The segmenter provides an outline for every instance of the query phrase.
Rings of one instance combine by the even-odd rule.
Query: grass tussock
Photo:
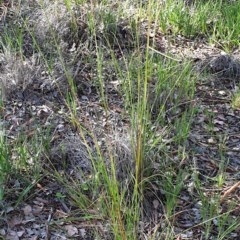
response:
[[[235,197],[226,204],[221,195],[225,185],[230,185],[229,172],[239,167],[234,152],[230,150],[228,139],[233,135],[223,136],[223,131],[229,116],[234,117],[234,112],[224,115],[222,109],[225,105],[213,105],[226,101],[227,108],[239,109],[239,96],[236,92],[230,105],[224,94],[237,84],[235,80],[240,70],[238,61],[224,54],[209,61],[204,71],[197,71],[196,63],[200,59],[193,59],[177,52],[181,40],[211,44],[231,53],[239,43],[238,23],[240,6],[237,1],[125,1],[121,2],[103,1],[38,0],[38,1],[11,2],[1,1],[0,50],[1,113],[0,150],[0,201],[4,209],[14,206],[14,210],[27,203],[31,204],[38,197],[50,199],[63,208],[66,213],[61,225],[83,224],[91,239],[210,239],[233,239],[239,232],[239,218],[236,213],[237,203]],[[203,79],[208,77],[223,79],[220,85],[215,82],[205,83]],[[215,60],[222,58],[229,59],[228,63],[221,67]],[[59,220],[53,216],[52,223],[59,227]],[[232,83],[224,85],[226,79],[235,79]],[[219,93],[213,102],[205,102]],[[237,164],[229,166],[228,158]],[[217,89],[222,85],[227,89]],[[0,233],[7,237],[8,232]],[[7,228],[3,223],[0,228]]]

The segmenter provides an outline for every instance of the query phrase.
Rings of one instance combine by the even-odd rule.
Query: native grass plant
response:
[[[6,180],[8,178],[8,174],[9,174],[11,170],[10,155],[9,147],[8,143],[5,138],[3,130],[1,130],[0,141],[0,179],[0,201],[2,201],[4,197],[4,192]]]
[[[221,205],[220,195],[218,193],[214,193],[210,195],[204,191],[204,188],[201,183],[199,179],[195,179],[196,189],[199,195],[200,199],[198,203],[197,202],[196,207],[200,209],[201,215],[202,220],[200,224],[204,227],[205,231],[204,232],[204,236],[207,240],[209,238],[213,229],[217,229],[218,235],[218,239],[223,239],[235,229],[239,227],[239,219],[232,217],[230,213],[233,211],[236,206],[237,202],[231,202],[228,207],[227,211],[223,211]]]
[[[11,49],[16,51],[22,55],[23,45],[23,30],[20,28],[16,26],[12,26],[10,27],[4,27],[2,31],[3,31],[3,33],[1,37],[1,43],[2,47],[5,46],[9,46]]]
[[[120,71],[126,71],[127,78],[122,80],[123,93],[126,100],[125,103],[129,113],[132,125],[131,141],[133,148],[133,157],[135,168],[133,172],[133,193],[128,201],[130,205],[125,203],[125,195],[129,196],[129,189],[119,192],[119,185],[116,171],[115,154],[109,150],[110,168],[106,164],[102,152],[95,139],[97,154],[97,161],[92,160],[95,170],[87,182],[89,183],[79,187],[67,188],[71,197],[77,205],[86,210],[95,196],[90,201],[85,190],[95,190],[98,194],[100,209],[105,210],[101,213],[110,217],[112,229],[116,239],[127,239],[130,237],[137,238],[137,226],[142,213],[141,209],[144,196],[144,183],[147,178],[146,155],[148,130],[147,126],[151,120],[151,110],[154,105],[156,118],[160,123],[166,111],[165,106],[169,102],[168,110],[174,107],[175,103],[181,105],[182,102],[191,100],[194,90],[189,64],[185,64],[181,73],[176,80],[175,75],[179,72],[179,68],[174,60],[172,62],[160,57],[153,57],[149,52],[149,47],[146,52],[142,52],[139,48],[130,58],[130,62],[125,58],[126,70],[121,70],[115,58],[114,60],[118,73],[122,76],[126,74]],[[99,91],[105,110],[107,110],[107,98],[105,90],[105,84],[103,76],[103,54],[101,49],[96,43],[97,68],[96,77],[96,86]],[[79,131],[81,136],[84,137],[83,131],[77,119],[77,114],[76,89],[72,80],[69,76],[68,81],[71,87],[66,103],[72,114],[70,119],[73,124]],[[167,199],[169,208],[168,215],[172,214],[174,202],[170,196],[171,194],[177,198],[180,189],[180,185],[171,193]],[[89,19],[90,25],[96,26],[94,19]],[[188,126],[184,134],[180,133],[185,139],[187,136]],[[96,37],[96,30],[94,26],[91,30]],[[153,100],[148,99],[150,95],[155,95]],[[169,181],[166,181],[166,189],[169,191],[168,187]],[[181,186],[180,175],[177,180]],[[76,186],[80,186],[76,180],[74,180]],[[59,181],[61,181],[61,176],[57,175]],[[109,44],[113,43],[110,38]],[[188,99],[183,99],[183,96],[187,97]],[[102,192],[96,191],[100,188]],[[179,88],[179,92],[175,91]],[[122,214],[124,208],[124,216]],[[161,92],[163,95],[159,96]],[[166,118],[164,122],[166,124]]]
[[[172,217],[175,212],[175,208],[177,205],[177,201],[179,194],[181,191],[183,187],[184,180],[183,178],[184,174],[180,171],[176,174],[174,174],[171,172],[175,170],[173,168],[172,171],[167,172],[163,174],[162,183],[162,191],[164,192],[166,199],[166,218],[168,218]]]
[[[218,234],[218,239],[223,239],[235,229],[239,228],[239,221],[235,216],[231,216],[231,212],[235,209],[237,202],[231,200],[225,210],[221,205],[222,199],[219,191],[222,189],[222,184],[225,183],[224,170],[227,164],[224,158],[219,164],[219,170],[215,177],[208,177],[201,174],[198,168],[195,159],[193,166],[189,169],[192,174],[192,180],[193,180],[191,184],[193,188],[191,192],[194,190],[197,194],[198,197],[195,199],[198,199],[194,206],[200,214],[201,221],[197,225],[204,227],[204,238],[207,239],[211,236],[212,231],[217,230]],[[211,192],[207,191],[206,186],[212,185],[213,182],[216,187],[216,191]],[[206,181],[201,181],[204,177]]]
[[[35,16],[40,28],[31,28],[27,21],[23,22],[34,44],[34,50],[39,53],[49,74],[62,73],[56,76],[57,80],[65,79],[68,87],[61,92],[67,111],[65,116],[75,133],[52,145],[50,139],[50,132],[37,131],[36,137],[31,137],[31,142],[20,134],[12,152],[13,165],[19,176],[26,175],[20,187],[16,205],[28,196],[41,176],[41,171],[45,172],[60,184],[64,189],[58,190],[55,197],[60,201],[69,198],[77,208],[81,210],[81,220],[107,220],[110,225],[106,227],[111,239],[139,239],[139,235],[143,234],[139,226],[144,216],[144,205],[147,190],[152,191],[164,206],[164,222],[166,230],[162,235],[163,239],[172,239],[176,237],[173,230],[172,221],[177,213],[178,198],[184,187],[187,173],[178,167],[179,162],[185,158],[187,142],[191,125],[195,112],[193,97],[195,92],[196,76],[192,70],[192,65],[187,61],[180,62],[172,56],[155,51],[151,46],[148,36],[143,49],[141,45],[138,19],[130,19],[130,28],[122,27],[118,23],[120,17],[101,9],[108,1],[103,1],[100,10],[91,6],[86,15],[87,29],[80,29],[89,36],[88,41],[77,42],[77,20],[73,10],[73,1],[66,1],[55,9],[57,4],[48,9],[49,2],[42,1],[42,13]],[[118,83],[118,93],[122,96],[125,113],[130,124],[128,131],[119,137],[119,132],[110,127],[111,131],[100,141],[96,130],[91,122],[87,122],[87,129],[82,120],[78,88],[75,74],[82,68],[92,65],[89,71],[98,94],[100,104],[103,108],[102,115],[109,117],[109,96],[107,90],[108,80],[106,72],[108,61],[113,70],[111,77]],[[149,30],[153,19],[158,21],[164,31],[168,31],[171,25],[171,31],[191,36],[198,33],[209,34],[209,25],[215,24],[215,19],[209,19],[210,2],[192,5],[197,9],[190,13],[190,8],[181,3],[176,6],[176,1],[164,1],[166,8],[161,13],[162,5],[156,6],[157,10],[148,23]],[[231,209],[226,213],[220,213],[220,196],[207,196],[197,173],[193,180],[199,202],[202,221],[199,225],[204,226],[206,240],[210,235],[213,219],[218,229],[219,239],[223,239],[239,225],[230,217]],[[1,173],[0,184],[9,170],[9,152],[4,138],[0,146],[2,152],[0,165]],[[18,31],[15,43],[6,33],[5,45],[9,42],[9,46],[24,55],[23,46],[23,31]],[[124,49],[123,42],[119,40],[119,33],[124,32],[125,37],[129,32],[129,40],[133,41],[132,50]],[[150,16],[155,2],[150,0],[148,6],[141,5],[140,11],[141,16]],[[222,162],[219,171],[218,187],[222,186],[224,179],[224,166]],[[49,160],[49,169],[43,169],[39,161],[43,155]],[[177,150],[173,160],[170,145],[175,145]],[[84,44],[88,45],[87,57],[83,56]],[[153,183],[161,190],[161,194],[154,192]],[[59,92],[64,88],[61,81],[57,81]],[[67,47],[69,33],[74,40]],[[121,54],[121,58],[114,53],[116,47]],[[123,14],[120,8],[115,14]],[[86,1],[76,1],[77,4],[82,4]],[[196,19],[191,26],[190,19]],[[77,71],[73,66],[78,64]],[[190,166],[188,171],[194,171]],[[74,55],[74,49],[78,50]]]
[[[91,218],[87,210],[92,207],[93,202],[95,202],[97,212],[99,216],[108,216],[110,221],[111,221],[110,232],[113,232],[115,239],[123,239],[136,238],[138,230],[137,225],[139,218],[139,204],[135,204],[138,200],[137,196],[132,197],[127,186],[132,180],[127,181],[127,185],[125,185],[123,181],[134,178],[131,174],[132,170],[132,166],[126,167],[129,163],[125,161],[122,155],[126,152],[132,151],[127,148],[131,148],[130,144],[124,145],[122,150],[119,146],[123,143],[114,144],[115,147],[109,147],[113,144],[107,144],[107,155],[103,153],[97,139],[94,135],[94,131],[89,133],[94,140],[95,154],[91,159],[94,170],[89,178],[85,180],[85,184],[80,186],[76,180],[73,181],[76,185],[76,188],[67,188],[72,199],[73,199],[77,206],[81,206],[81,209],[85,209],[87,215]],[[105,84],[102,71],[103,71],[103,57],[100,49],[96,48],[97,56],[97,61],[96,63],[97,69],[95,85],[98,91],[104,110],[107,114],[108,105],[107,104],[107,96],[105,90]],[[82,138],[86,141],[84,131],[80,124],[76,118],[72,118],[71,122],[77,123],[76,125]],[[76,105],[67,103],[67,104],[71,112],[76,113]],[[125,160],[129,160],[131,165],[132,158],[130,156]],[[73,114],[72,117],[77,115]],[[89,153],[91,151],[89,147]]]
[[[97,140],[93,134],[88,132],[93,138],[95,149],[86,144],[86,131],[78,124],[80,137],[68,138],[60,143],[55,149],[52,149],[52,153],[49,161],[54,164],[55,171],[50,174],[65,187],[65,193],[58,192],[58,196],[68,196],[77,207],[81,209],[82,215],[81,219],[103,219],[107,216],[110,222],[107,235],[113,234],[115,239],[128,239],[137,233],[135,223],[138,212],[127,203],[132,200],[126,196],[130,194],[125,184],[130,184],[125,182],[126,178],[130,178],[127,171],[132,172],[125,165],[116,159],[126,161],[120,157],[124,155],[128,160],[132,160],[128,149],[129,145],[119,146],[124,143],[118,139],[112,140],[107,149],[108,153],[103,155]],[[59,172],[59,163],[61,163],[61,169]],[[118,184],[122,182],[122,187]],[[70,171],[68,166],[70,163]]]
[[[126,68],[126,74],[121,74],[118,76],[122,77],[122,94],[124,95],[126,111],[130,114],[132,133],[131,137],[134,150],[135,178],[135,193],[140,209],[144,200],[144,192],[149,183],[153,179],[163,182],[162,188],[166,190],[166,194],[167,216],[172,215],[174,210],[177,198],[183,183],[182,179],[183,175],[180,171],[176,178],[176,186],[173,188],[171,184],[172,180],[166,175],[161,176],[159,173],[155,176],[151,176],[152,170],[154,163],[150,160],[149,155],[150,149],[157,152],[160,148],[164,149],[162,137],[157,130],[154,134],[154,129],[150,124],[157,124],[164,128],[167,124],[172,122],[168,128],[168,132],[174,129],[177,132],[175,141],[184,145],[184,141],[187,139],[192,118],[194,114],[194,108],[189,105],[194,95],[195,87],[195,77],[188,62],[179,65],[175,59],[160,56],[147,52],[143,52],[139,51],[137,55],[135,51],[132,56],[124,59]],[[177,108],[183,105],[186,105],[183,111]],[[154,155],[151,159],[158,159]],[[165,162],[162,158],[161,162]],[[149,145],[150,142],[154,145]],[[164,166],[162,163],[159,165]]]
[[[184,36],[189,37],[206,36],[210,41],[210,42],[222,47],[226,50],[229,50],[238,45],[239,41],[238,37],[239,35],[238,27],[239,21],[239,1],[233,1],[232,2],[226,1],[183,1],[168,0],[161,3],[162,4],[155,5],[154,9],[153,14],[157,16],[159,20],[159,25],[164,32],[170,32],[175,35],[180,34]],[[185,3],[189,2],[189,4]]]
[[[128,74],[125,75],[130,77],[123,81],[123,90],[127,108],[133,114],[132,119],[136,119],[137,107],[141,107],[145,105],[145,114],[144,118],[147,119],[145,124],[148,125],[148,121],[158,123],[161,127],[165,127],[167,123],[172,123],[173,128],[177,132],[176,139],[179,138],[179,142],[187,138],[191,121],[189,121],[194,113],[194,109],[191,102],[195,89],[195,77],[192,73],[189,63],[184,63],[180,65],[176,64],[175,60],[171,60],[157,56],[149,60],[149,67],[147,71],[147,75],[146,90],[144,90],[144,83],[137,79],[139,78],[143,80],[145,68],[144,64],[141,59],[137,64],[136,60],[127,63],[128,67]],[[146,95],[144,99],[144,91],[146,91]],[[184,68],[181,72],[180,66]],[[140,101],[147,101],[145,103]]]
[[[39,133],[32,136],[31,140],[23,133],[19,135],[14,142],[7,141],[2,131],[1,134],[1,143],[0,147],[1,151],[0,170],[0,181],[1,186],[0,191],[1,195],[1,200],[6,199],[10,196],[12,197],[15,196],[14,204],[16,208],[22,201],[27,199],[31,194],[31,190],[35,187],[37,183],[41,178],[42,164],[40,160],[47,149],[47,143],[51,140],[48,138],[47,140],[47,134],[39,138]],[[14,186],[12,180],[12,179],[15,179]],[[40,127],[38,130],[40,131]],[[5,198],[4,197],[5,192]]]
[[[103,214],[110,217],[111,224],[111,228],[114,234],[114,239],[128,239],[133,237],[136,238],[138,229],[136,228],[139,217],[139,208],[137,189],[134,198],[131,195],[131,197],[126,203],[125,194],[129,195],[126,188],[123,191],[119,192],[119,177],[116,160],[117,154],[107,148],[109,153],[107,157],[109,164],[107,164],[102,153],[98,142],[93,133],[90,133],[94,141],[96,155],[90,159],[94,170],[88,180],[85,180],[85,184],[79,184],[77,180],[74,180],[71,188],[67,187],[67,189],[71,197],[78,206],[81,206],[81,209],[85,209],[87,213],[92,201],[96,201],[96,209],[99,213],[99,216]],[[99,48],[95,36],[96,54],[97,59],[96,64],[96,79],[95,83],[104,106],[106,112],[108,107],[106,99],[105,84],[103,76],[103,57],[100,46]],[[78,130],[84,142],[86,141],[83,129],[77,119],[76,108],[77,110],[77,104],[75,96],[77,96],[75,88],[70,76],[68,81],[72,87],[71,88],[70,95],[68,95],[66,103],[71,113],[71,121]],[[93,18],[88,20],[95,26],[96,24]],[[93,31],[93,35],[96,35],[96,29],[94,27],[90,30]],[[127,206],[127,202],[132,202],[134,200],[134,204]],[[58,174],[58,181],[60,178],[63,183],[64,179]],[[73,187],[74,184],[77,187]],[[97,195],[98,199],[95,199]],[[88,201],[90,197],[91,201]],[[123,210],[124,212],[124,218],[123,215]],[[139,174],[140,170],[138,170]]]
[[[221,10],[218,16],[219,16],[216,22],[213,26],[214,26],[214,31],[210,39],[212,41],[217,43],[228,51],[232,49],[239,44],[239,40],[240,28],[239,23],[240,15],[239,10],[240,12],[240,5],[239,1],[235,1],[231,3],[223,1],[221,4]]]
[[[188,5],[184,0],[180,1],[168,0],[163,2],[159,8],[160,13],[157,13],[159,18],[159,22],[160,26],[164,32],[169,31],[175,34],[181,34],[185,36],[192,37],[198,35],[211,33],[211,24],[217,19],[214,19],[217,15],[220,3],[219,5],[217,2],[211,1],[206,1],[202,2],[196,1],[192,1],[192,3]]]
[[[18,184],[15,185],[11,191],[15,190],[15,194],[17,193],[15,205],[16,206],[26,199],[31,195],[31,191],[42,177],[42,169],[44,162],[40,160],[43,159],[44,154],[46,154],[49,150],[49,145],[50,139],[49,130],[45,130],[40,127],[36,127],[36,133],[30,135],[32,136],[27,136],[24,132],[20,132],[13,144],[14,147],[11,150],[11,174],[15,174],[17,177]],[[45,133],[39,136],[39,132]]]
[[[240,224],[239,222],[240,218],[233,218],[230,214],[233,210],[236,205],[234,204],[231,205],[229,209],[231,209],[227,212],[222,214],[219,214],[215,219],[214,223],[217,227],[218,231],[218,236],[217,238],[222,240],[227,238],[231,233],[234,230],[239,228]]]
[[[234,110],[235,109],[239,109],[240,107],[240,91],[239,90],[233,95],[232,99],[232,103],[231,104]]]

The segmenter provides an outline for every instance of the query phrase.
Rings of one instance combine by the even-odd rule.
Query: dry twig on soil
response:
[[[220,200],[221,203],[233,192],[240,186],[240,181],[238,182],[228,189],[223,195]]]

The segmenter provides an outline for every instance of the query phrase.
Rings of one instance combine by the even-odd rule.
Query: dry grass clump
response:
[[[40,48],[44,54],[55,54],[56,56],[60,53],[58,51],[64,52],[68,50],[69,44],[66,40],[72,36],[73,26],[74,16],[71,15],[71,11],[69,11],[63,1],[53,1],[45,0],[40,3],[38,8],[34,11],[30,11],[27,24],[29,26],[29,30],[32,34]]]
[[[93,170],[92,165],[92,154],[94,153],[89,153],[87,148],[79,136],[75,134],[66,136],[63,140],[58,142],[54,145],[50,151],[50,159],[51,163],[55,168],[58,171],[84,182],[85,177],[91,174]]]
[[[135,171],[134,155],[134,151],[133,147],[131,143],[131,139],[128,133],[126,132],[121,133],[117,132],[113,132],[112,136],[109,136],[111,140],[111,148],[109,145],[109,149],[111,149],[111,153],[110,154],[114,161],[115,165],[115,169],[116,177],[120,184],[124,185],[129,183],[134,175]]]
[[[10,18],[7,24],[3,30],[4,34],[0,36],[0,40],[3,46],[2,52],[0,57],[1,71],[0,81],[2,90],[2,99],[9,99],[12,92],[16,93],[16,89],[19,89],[19,94],[29,87],[33,91],[33,81],[38,92],[61,91],[64,95],[68,89],[68,78],[77,75],[78,71],[85,67],[78,66],[76,71],[76,65],[81,57],[84,53],[83,46],[77,50],[79,41],[82,41],[85,34],[86,25],[76,22],[81,18],[80,9],[74,11],[74,3],[71,9],[67,9],[65,2],[60,0],[52,2],[52,1],[45,0],[43,1],[35,1],[34,3],[26,2],[12,6],[11,11],[15,13],[15,18]]]
[[[8,49],[5,49],[4,53],[1,54],[0,59],[1,68],[0,81],[3,91],[3,99],[8,99],[13,91],[15,96],[16,96],[16,90],[19,90],[18,89],[22,92],[36,79],[40,78],[41,74],[41,67],[37,62],[36,56],[32,56],[32,57],[24,60],[20,58],[17,54],[15,54]]]
[[[224,78],[239,77],[240,75],[240,62],[232,56],[231,55],[223,54],[222,55],[216,56],[211,59],[208,65],[211,72],[211,73],[216,74],[217,74],[218,77],[226,77]]]

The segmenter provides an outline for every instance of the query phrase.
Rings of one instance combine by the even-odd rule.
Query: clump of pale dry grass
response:
[[[134,175],[135,170],[134,159],[134,152],[133,147],[131,143],[131,138],[127,132],[120,133],[116,131],[114,132],[113,132],[111,136],[109,136],[111,147],[109,145],[110,153],[110,154],[113,159],[115,163],[115,171],[117,179],[121,185],[128,184],[131,180]]]
[[[80,181],[84,182],[84,176],[90,175],[93,171],[92,164],[92,156],[90,156],[95,154],[93,153],[89,153],[86,146],[81,139],[76,133],[71,135],[67,136],[62,140],[54,144],[55,145],[51,148],[49,157],[52,164],[56,169],[58,171],[62,171],[70,176],[72,176]]]
[[[33,80],[40,86],[51,85],[50,89],[54,90],[51,86],[65,93],[67,88],[68,82],[65,75],[67,71],[70,75],[74,75],[74,65],[77,64],[73,60],[78,52],[72,48],[76,38],[74,38],[76,32],[82,29],[73,29],[73,22],[78,17],[72,14],[71,9],[67,9],[65,2],[61,0],[53,1],[46,0],[33,2],[27,1],[23,3],[14,5],[11,10],[14,14],[16,18],[9,18],[6,24],[11,27],[4,29],[4,35],[0,36],[0,40],[2,44],[2,52],[0,58],[1,71],[0,79],[1,93],[3,100],[11,98],[10,94],[18,89],[22,93],[29,85],[29,89]],[[15,43],[11,37],[23,40],[23,49]],[[80,16],[80,12],[73,13]],[[24,31],[18,31],[20,27]],[[47,79],[41,75],[47,75]],[[71,6],[74,8],[74,4]]]
[[[9,94],[11,94],[14,90],[16,94],[16,89],[19,88],[23,92],[28,86],[35,78],[39,78],[41,74],[41,66],[38,64],[35,55],[30,58],[24,60],[16,54],[7,48],[6,48],[4,52],[0,56],[1,72],[0,77],[0,81],[2,89],[3,94],[2,98],[4,99],[8,99],[9,98]]]
[[[57,55],[57,50],[56,45],[62,51],[66,49],[68,44],[63,39],[71,34],[70,23],[71,25],[72,17],[70,11],[66,7],[63,1],[57,0],[59,1],[54,1],[44,0],[39,4],[39,8],[29,13],[29,19],[27,24],[31,27],[30,32],[31,30],[34,37],[39,45],[41,49],[45,54],[49,53]]]

